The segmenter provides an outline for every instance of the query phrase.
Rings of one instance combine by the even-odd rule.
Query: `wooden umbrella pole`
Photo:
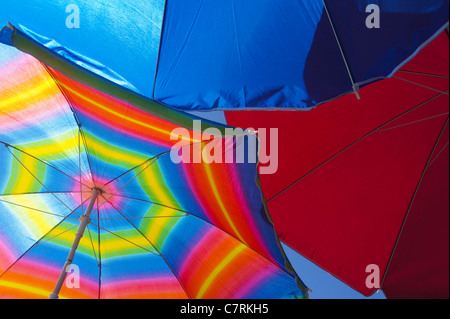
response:
[[[76,232],[75,239],[73,243],[67,259],[61,272],[58,280],[53,291],[49,296],[49,299],[58,299],[58,296],[66,277],[68,268],[71,265],[80,241],[88,224],[89,224],[91,220],[89,216],[91,215],[93,207],[98,197],[101,193],[101,190],[94,188],[92,191],[92,196],[90,202],[86,211],[84,215],[79,217],[80,223]]]

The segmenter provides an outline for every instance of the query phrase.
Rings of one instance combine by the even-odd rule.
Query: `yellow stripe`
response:
[[[49,294],[49,292],[45,290],[41,289],[31,286],[18,283],[14,282],[4,281],[0,281],[0,287],[4,287],[9,288],[20,290],[25,292],[34,294],[40,296],[44,296],[48,298]],[[59,299],[67,299],[64,297],[59,295]]]
[[[237,229],[229,215],[225,206],[222,200],[213,178],[211,170],[209,166],[209,164],[204,164],[207,176],[216,200],[220,207],[228,223],[229,224],[236,235],[244,244],[245,242],[239,233]]]
[[[26,224],[28,229],[34,234],[35,238],[40,238],[59,221],[56,216],[45,214],[35,211],[27,209],[21,208],[14,211],[20,216],[22,221]],[[40,199],[37,199],[37,202],[25,196],[20,196],[20,205],[36,208],[45,211],[51,211]]]
[[[8,192],[12,194],[20,194],[39,190],[41,187],[39,183],[30,173],[31,172],[36,175],[38,171],[38,162],[34,160],[28,156],[24,156],[16,155],[21,163],[20,163],[14,159],[14,172],[17,172],[17,176],[16,174],[11,175],[8,185],[13,185],[10,189],[8,187]],[[44,169],[45,172],[45,166]]]
[[[141,164],[149,158],[143,154],[119,148],[112,145],[106,144],[106,145],[100,141],[95,137],[89,134],[85,133],[86,144],[87,144],[89,150],[98,155],[104,155],[102,156],[95,156],[99,159],[112,158],[119,163],[112,163],[116,164],[130,168]]]
[[[155,162],[148,167],[138,178],[140,184],[145,191],[150,200],[160,204],[169,206],[175,208],[180,208],[179,204],[171,193],[165,182],[158,163]],[[143,223],[141,227],[144,226],[145,230],[142,230],[150,240],[153,243],[161,248],[167,235],[167,229],[171,229],[178,219],[175,220],[171,218],[160,218],[149,220],[148,223]],[[147,216],[163,216],[180,215],[182,213],[172,209],[161,206],[153,205],[147,213]],[[165,229],[166,232],[163,236],[162,234]]]
[[[164,217],[162,218],[152,218],[144,221],[141,225],[142,231],[148,239],[152,242],[156,249],[160,250],[162,247],[166,238],[175,224],[179,222],[181,218],[177,217]],[[154,216],[165,216],[179,215],[183,214],[174,210],[159,206],[159,207],[155,205],[149,210],[153,212],[147,215]]]
[[[52,84],[50,79],[45,79],[36,85],[32,88],[28,88],[25,90],[19,85],[16,92],[13,97],[7,98],[2,97],[2,102],[0,105],[0,111],[7,113],[17,111],[25,108],[26,105],[33,104],[41,100],[46,100],[52,95],[57,95],[56,88],[51,86]]]
[[[236,248],[224,259],[222,261],[214,270],[208,277],[203,284],[197,295],[196,299],[201,299],[211,284],[215,279],[235,258],[237,256],[243,251],[244,251],[245,247],[244,245],[240,245]]]
[[[172,195],[169,189],[165,183],[161,170],[157,162],[153,162],[145,170],[141,175],[142,177],[138,179],[144,184],[142,188],[143,188],[150,199],[158,203],[166,205],[171,207],[178,208],[179,205],[175,198]]]
[[[51,159],[60,158],[64,156],[55,156],[58,154],[65,154],[64,158],[65,157],[78,156],[79,152],[78,147],[78,136],[77,130],[75,127],[73,130],[62,133],[62,134],[43,141],[34,142],[26,144],[17,145],[17,147],[27,152],[40,159],[45,161]]]
[[[59,82],[61,86],[65,89],[69,91],[73,94],[86,101],[98,107],[104,111],[108,113],[113,114],[118,117],[125,119],[131,122],[145,127],[157,132],[162,133],[169,136],[171,135],[171,132],[169,132],[156,126],[153,126],[141,121],[131,117],[129,117],[122,113],[116,112],[114,110],[110,109],[99,103],[83,95],[75,90],[74,90],[68,86],[63,84],[64,83]],[[189,141],[199,142],[201,141],[193,140],[190,138],[186,138],[182,135],[182,139]]]

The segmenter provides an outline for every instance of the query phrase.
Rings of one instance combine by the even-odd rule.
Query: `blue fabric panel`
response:
[[[325,0],[335,27],[356,83],[363,82],[373,78],[389,76],[408,60],[414,56],[417,49],[421,49],[425,45],[448,25],[449,13],[449,0],[351,0],[347,1],[335,0]],[[380,23],[379,28],[368,28],[365,21],[372,13],[365,10],[369,4],[375,4],[380,8],[379,15]]]
[[[314,38],[316,28],[322,17],[323,5],[321,1],[278,1],[258,0],[210,1],[194,0],[190,1],[176,0],[168,0],[167,5],[160,59],[154,97],[164,103],[186,109],[230,108],[303,107],[312,106],[313,101],[309,101],[304,79],[305,67]],[[335,51],[337,47],[334,41],[325,46]],[[345,77],[345,69],[340,67],[332,72],[341,73]]]
[[[8,45],[12,45],[11,40],[12,30],[5,27],[0,32],[0,43],[3,43]]]
[[[134,1],[110,0],[106,1],[90,0],[72,0],[68,1],[58,0],[19,0],[21,1],[2,1],[0,12],[0,22],[5,26],[7,21],[32,38],[60,55],[81,66],[120,85],[149,97],[152,95],[161,31],[165,0]],[[65,21],[74,22],[72,18],[75,12],[68,5],[76,5],[79,9],[79,28],[69,28]]]

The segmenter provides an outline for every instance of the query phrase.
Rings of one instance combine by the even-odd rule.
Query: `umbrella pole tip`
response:
[[[358,100],[361,100],[361,97],[359,93],[359,87],[356,85],[354,85],[353,88],[355,94]]]

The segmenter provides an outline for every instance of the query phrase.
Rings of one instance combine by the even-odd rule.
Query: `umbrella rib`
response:
[[[444,113],[426,118],[410,122],[396,126],[380,130],[377,131],[379,132],[383,132],[398,128],[414,124],[432,119],[444,116],[448,116],[449,114],[449,112],[445,112],[447,113]]]
[[[114,232],[108,230],[102,227],[98,224],[92,223],[92,222],[90,223],[94,225],[101,229],[119,238],[125,241],[142,249],[154,255],[158,256],[160,255],[147,249],[131,241],[130,241],[123,237],[119,235]]]
[[[268,203],[276,198],[299,182],[324,165],[356,144],[365,139],[371,135],[379,131],[383,127],[410,113],[415,110],[432,101],[444,94],[443,92],[419,104],[390,120],[371,131],[350,144],[345,147],[312,169],[295,181],[286,187],[266,201]]]
[[[284,272],[291,277],[295,279],[295,276],[280,265],[277,264],[270,260],[259,252],[254,249],[238,238],[224,230],[219,227],[211,222],[194,214],[188,213],[188,215],[198,219],[220,230],[220,231],[233,238],[252,251],[260,256],[260,257],[269,262]]]
[[[118,176],[111,180],[102,186],[104,187],[110,184],[120,178],[124,176],[138,168],[144,165],[153,159],[157,158],[163,154],[161,154],[150,158],[146,160],[142,163],[138,165],[137,165],[130,169]]]
[[[95,179],[93,174],[93,170],[91,160],[91,156],[87,142],[85,136],[85,135],[80,123],[79,127],[79,131],[82,139],[85,146],[87,157],[89,167],[91,175],[92,180],[94,184],[94,187],[96,187],[96,184]]]
[[[129,219],[150,219],[167,218],[171,218],[184,217],[190,215],[186,213],[185,213],[181,215],[173,215],[157,216],[153,216],[135,217],[126,217],[118,218],[120,217],[114,218],[103,218],[91,219],[94,220],[123,220],[128,218]]]
[[[163,156],[175,151],[179,151],[181,149],[186,147],[190,147],[194,145],[210,142],[215,139],[224,139],[224,137],[215,137],[209,140],[204,140],[199,142],[195,142],[188,145],[185,145],[177,148],[171,149],[167,151],[147,159],[142,163],[132,168],[115,178],[103,185],[103,187],[108,185],[118,179],[122,177],[136,169],[141,166],[145,165],[145,164],[153,159],[157,160],[158,159]],[[250,135],[254,133],[248,132],[248,133],[244,135]]]
[[[82,191],[82,187],[81,180],[82,182],[81,166],[81,139],[80,132],[78,129],[78,140],[79,158],[79,171],[80,189],[80,201],[82,201],[83,196]],[[82,207],[82,215],[84,215],[84,207]]]
[[[322,0],[324,7],[325,10],[332,29],[337,43],[346,68],[352,85],[353,90],[359,101],[360,97],[357,86],[356,84],[348,62],[344,52],[344,50],[340,42],[340,40],[337,31],[335,27],[330,13],[327,6],[326,1],[327,0]]]
[[[167,3],[165,0],[164,5],[163,14],[162,16],[161,29],[159,41],[158,52],[156,62],[155,73],[153,81],[152,94],[152,99],[154,99],[154,95],[156,86],[157,74],[158,74],[159,64],[161,56],[162,42],[166,19]]]
[[[16,264],[29,252],[35,247],[36,247],[39,242],[48,235],[61,224],[68,219],[70,215],[74,213],[80,206],[84,204],[85,203],[82,203],[69,214],[53,227],[42,236],[32,245],[18,258],[2,273],[0,275],[0,279]]]
[[[98,260],[96,252],[94,246],[92,238],[91,232],[89,228],[89,225],[87,225],[88,232],[92,248],[97,265],[99,266],[99,260]]]
[[[399,77],[394,75],[393,78],[395,78],[409,83],[412,84],[428,89],[429,89],[436,92],[443,93],[447,95],[449,95],[449,93],[444,91],[441,91],[437,89],[431,88],[433,87],[426,86],[416,82]]]
[[[397,71],[400,72],[414,74],[429,76],[435,77],[448,79],[450,77],[446,76],[440,75],[428,73],[420,72],[405,70],[401,70]]]
[[[448,147],[449,143],[448,141],[435,157],[429,164],[428,167],[431,167],[432,165],[435,161],[442,153],[447,147]]]
[[[74,226],[68,229],[67,229],[60,233],[52,237],[50,237],[50,238],[40,242],[35,245],[36,246],[40,245],[51,240],[56,238],[65,233],[77,227],[78,227],[78,225],[74,225]]]
[[[82,128],[81,122],[75,108],[73,106],[65,91],[62,87],[61,83],[55,77],[51,71],[49,70],[48,66],[43,63],[40,61],[41,64],[46,71],[53,80],[61,93],[63,95],[71,110],[74,115],[75,120],[77,124],[80,135],[81,134],[86,150],[89,167],[92,180],[94,184],[94,187],[96,187],[95,179],[94,179],[92,167],[90,158],[90,154],[88,148]],[[79,158],[81,158],[81,156],[81,146],[79,142]],[[79,168],[81,172],[81,164]],[[80,182],[81,184],[81,180],[80,178]],[[83,185],[87,187],[89,186]]]
[[[449,122],[449,118],[448,117],[441,130],[432,150],[431,151],[426,164],[422,172],[422,174],[416,186],[415,190],[411,199],[403,221],[402,225],[400,229],[395,243],[391,252],[390,257],[384,272],[383,278],[381,282],[380,287],[382,287],[386,278],[388,272],[394,256],[396,249],[398,245],[405,226],[411,210],[424,177],[434,153],[442,137]]]
[[[118,194],[117,194],[113,196],[120,197],[133,200],[144,202],[155,205],[163,207],[177,211],[182,212],[186,214],[190,214],[190,213],[184,210],[175,208],[170,206],[154,202],[141,199],[131,197]],[[108,194],[110,193],[106,193],[104,194]]]
[[[17,206],[31,210],[46,214],[55,216],[60,217],[66,217],[63,215],[61,215],[53,213],[48,212],[34,208],[27,206],[15,203],[0,199],[0,202],[2,202],[13,205]],[[78,219],[70,218],[68,219],[76,220]]]
[[[8,146],[6,146],[10,154],[26,169],[41,185],[49,192],[59,201],[67,208],[70,210],[68,211],[72,211],[72,209],[66,205],[63,201],[47,188],[34,174],[20,161],[11,151]],[[76,215],[78,216],[77,213]]]
[[[76,180],[75,178],[66,173],[52,165],[47,162],[40,159],[32,155],[27,152],[22,150],[17,147],[4,142],[0,141],[0,143],[4,144],[6,148],[12,148],[20,152],[29,156],[43,164],[48,166],[52,168],[70,178],[76,182],[82,184],[81,181]],[[83,184],[84,186],[89,187],[87,186]]]
[[[137,230],[150,244],[158,253],[160,257],[162,257],[165,262],[170,269],[177,280],[180,284],[188,298],[192,299],[183,283],[182,282],[172,267],[164,256],[156,247],[139,229],[121,212],[110,202],[107,200],[108,203],[120,214],[126,219],[129,224],[133,226],[133,228]],[[178,216],[181,217],[185,217],[183,216]]]
[[[4,196],[27,195],[34,195],[47,194],[51,194],[51,192],[47,192],[49,191],[45,192],[33,192],[19,193],[1,194],[0,193],[0,197]],[[57,194],[72,193],[80,193],[77,191],[54,191],[53,193]]]

